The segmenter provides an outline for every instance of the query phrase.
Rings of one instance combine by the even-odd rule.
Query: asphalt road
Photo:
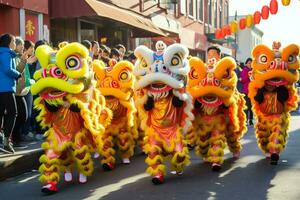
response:
[[[300,115],[292,117],[290,132],[289,142],[285,151],[280,158],[279,165],[275,166],[270,165],[268,160],[263,156],[256,143],[252,128],[250,128],[243,140],[244,144],[240,159],[236,160],[232,159],[229,153],[226,154],[226,159],[221,172],[212,172],[209,165],[204,163],[191,151],[192,161],[191,165],[187,167],[183,175],[179,177],[171,174],[167,175],[165,184],[156,186],[151,183],[151,178],[145,173],[146,165],[144,162],[144,155],[138,155],[134,157],[130,165],[118,165],[114,171],[110,172],[103,172],[98,163],[93,176],[89,178],[89,183],[82,185],[77,183],[67,184],[61,182],[59,185],[59,192],[51,196],[46,196],[40,192],[40,184],[37,179],[39,174],[35,172],[28,173],[2,182],[0,182],[0,200],[24,200],[45,199],[66,200],[89,199],[122,200],[197,200],[213,199],[220,200],[261,200],[266,199],[277,200],[300,200]]]

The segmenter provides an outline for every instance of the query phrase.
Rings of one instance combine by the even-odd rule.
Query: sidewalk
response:
[[[6,154],[0,153],[0,181],[17,175],[22,174],[25,172],[30,171],[33,169],[37,169],[39,165],[39,158],[43,152],[41,148],[41,142],[29,142],[24,144],[28,145],[28,148],[20,150],[16,149],[16,150],[15,154]]]

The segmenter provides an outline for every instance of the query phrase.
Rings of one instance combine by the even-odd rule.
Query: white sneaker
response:
[[[79,174],[79,183],[83,183],[82,184],[87,182],[87,177],[84,175],[80,173]]]
[[[73,180],[72,173],[70,172],[65,172],[64,174],[64,178],[65,182],[71,182]]]
[[[96,152],[96,154],[95,152],[93,156],[94,158],[95,159],[96,159],[100,157],[100,154]]]
[[[130,164],[130,162],[129,158],[123,158],[122,161],[123,164]]]

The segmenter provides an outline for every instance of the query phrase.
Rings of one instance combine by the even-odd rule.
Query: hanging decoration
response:
[[[290,0],[282,0],[283,7],[284,6],[288,6],[290,4]]]
[[[240,19],[239,24],[240,29],[243,30],[246,28],[246,20],[247,19],[244,18]]]
[[[273,15],[277,14],[278,10],[278,4],[277,0],[271,0],[270,5],[270,13]]]
[[[251,28],[254,25],[260,24],[261,20],[266,20],[269,18],[270,14],[275,15],[277,14],[279,8],[278,1],[279,0],[270,0],[270,2],[269,6],[265,5],[262,7],[261,11],[256,11],[253,15],[249,14],[245,18],[241,18],[239,21],[232,21],[227,25],[219,29],[216,29],[215,33],[215,37],[218,39],[223,39],[225,36],[230,35],[233,33],[237,33],[239,29],[240,30],[244,30],[247,26],[247,28]],[[287,6],[290,5],[291,0],[281,0],[283,6]]]
[[[236,21],[232,21],[230,24],[230,28],[232,33],[236,33],[238,30],[238,22]]]
[[[263,6],[262,9],[262,13],[261,11],[262,15],[262,19],[266,20],[267,19],[269,18],[269,14],[270,10],[268,6]]]
[[[256,11],[253,16],[253,23],[255,24],[259,24],[261,20],[261,13],[258,11]]]
[[[249,29],[253,24],[253,19],[252,15],[247,15],[246,18],[246,25]]]

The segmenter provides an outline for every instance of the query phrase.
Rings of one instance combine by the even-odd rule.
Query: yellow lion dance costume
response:
[[[133,90],[135,77],[133,75],[134,65],[127,61],[121,61],[115,64],[114,66],[106,67],[99,61],[94,63],[94,69],[97,82],[97,86],[96,86],[105,97],[106,101],[106,105],[113,113],[113,117],[111,123],[107,128],[105,132],[101,138],[102,142],[101,155],[103,156],[102,163],[103,169],[107,171],[113,169],[115,164],[115,160],[114,156],[115,152],[114,147],[116,145],[123,162],[128,165],[130,162],[129,158],[134,155],[135,140],[138,136],[137,128],[133,125],[135,125],[136,110],[134,105],[133,96]]]
[[[31,89],[33,95],[40,94],[34,103],[36,108],[41,111],[37,118],[43,128],[49,129],[45,132],[46,140],[42,146],[46,153],[40,157],[41,165],[39,169],[41,174],[40,181],[45,184],[42,188],[42,192],[49,193],[56,193],[58,184],[60,171],[64,171],[64,177],[67,182],[72,181],[72,175],[71,171],[75,163],[79,173],[79,182],[84,184],[87,180],[86,176],[90,176],[93,171],[93,162],[90,154],[91,150],[100,152],[100,142],[105,127],[111,120],[111,111],[105,107],[105,100],[98,90],[94,88],[95,82],[93,79],[92,65],[88,51],[85,47],[78,43],[73,43],[69,44],[65,43],[60,50],[56,51],[45,45],[38,47],[36,51],[36,55],[41,67],[34,75],[36,82]]]
[[[215,58],[209,60],[208,64],[204,64],[200,58],[193,57],[189,60],[191,70],[189,74],[188,87],[187,86],[188,91],[192,96],[194,100],[194,111],[195,119],[193,123],[193,128],[187,136],[190,144],[194,144],[196,147],[196,154],[202,156],[205,161],[212,163],[212,171],[219,171],[223,162],[223,159],[225,144],[227,144],[234,157],[238,157],[241,150],[241,145],[240,140],[247,130],[246,125],[246,116],[243,110],[245,109],[245,102],[242,94],[239,93],[236,88],[237,78],[234,70],[236,67],[236,63],[232,58],[226,57],[217,62]]]
[[[255,126],[256,130],[256,135],[260,149],[266,154],[266,156],[271,158],[271,164],[276,165],[278,162],[280,153],[284,150],[287,142],[288,130],[291,111],[296,109],[298,99],[296,95],[295,83],[299,77],[298,71],[300,64],[298,59],[299,51],[299,47],[294,44],[289,45],[282,49],[280,49],[281,45],[278,41],[273,43],[273,48],[271,49],[264,45],[259,45],[254,48],[252,52],[253,61],[252,66],[252,80],[249,85],[249,97],[252,103],[254,113],[258,121]]]
[[[140,100],[137,107],[143,109],[142,112],[145,116],[141,119],[142,126],[145,131],[144,144],[144,151],[147,155],[146,162],[149,166],[147,170],[152,176],[152,182],[155,184],[160,184],[164,182],[165,171],[164,158],[170,156],[172,169],[178,174],[182,173],[185,166],[189,164],[189,159],[188,150],[183,135],[191,125],[191,120],[193,119],[192,110],[192,99],[185,89],[187,77],[189,70],[188,59],[187,61],[188,50],[183,46],[179,44],[173,44],[161,52],[154,52],[145,46],[136,47],[135,54],[138,59],[136,66],[135,73],[137,77],[137,81],[134,88],[139,91]]]

